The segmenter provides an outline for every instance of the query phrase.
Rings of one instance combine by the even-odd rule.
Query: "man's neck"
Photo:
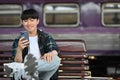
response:
[[[29,36],[32,37],[37,36],[37,30],[33,32],[29,32]]]

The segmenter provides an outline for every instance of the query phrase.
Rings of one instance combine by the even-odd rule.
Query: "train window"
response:
[[[11,4],[0,4],[0,27],[19,27],[21,23],[20,17],[22,10],[22,9],[21,5]]]
[[[79,11],[79,6],[80,5],[76,4],[72,3],[74,4],[46,4],[44,7],[44,25],[48,27],[77,27],[75,26],[79,25],[80,21],[79,20],[79,14],[80,16]]]
[[[115,26],[116,27],[120,27],[120,3],[104,3],[102,6],[102,21],[103,25],[107,27],[111,27]]]

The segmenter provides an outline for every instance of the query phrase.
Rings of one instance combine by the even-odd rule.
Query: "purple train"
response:
[[[111,75],[115,72],[115,67],[120,64],[120,14],[120,1],[118,0],[23,0],[1,0],[0,3],[0,39],[7,38],[5,39],[11,38],[15,39],[14,38],[19,35],[19,31],[24,30],[21,24],[20,16],[22,11],[29,8],[33,8],[37,10],[39,12],[40,16],[40,23],[38,27],[45,31],[49,33],[56,39],[71,39],[75,40],[77,39],[81,39],[85,40],[86,44],[88,57],[90,65],[90,69],[92,72],[93,76],[106,76]]]

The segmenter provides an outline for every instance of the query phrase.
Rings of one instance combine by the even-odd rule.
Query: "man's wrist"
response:
[[[18,51],[22,52],[22,48],[18,47],[17,50]]]

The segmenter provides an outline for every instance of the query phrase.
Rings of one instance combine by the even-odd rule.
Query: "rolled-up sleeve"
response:
[[[46,47],[48,51],[48,52],[54,50],[55,50],[59,53],[60,52],[58,47],[55,41],[52,37],[51,35],[46,35],[46,40],[45,38],[46,42]]]
[[[12,49],[12,54],[13,60],[15,57],[18,45],[18,40],[20,39],[16,38],[13,42]]]

